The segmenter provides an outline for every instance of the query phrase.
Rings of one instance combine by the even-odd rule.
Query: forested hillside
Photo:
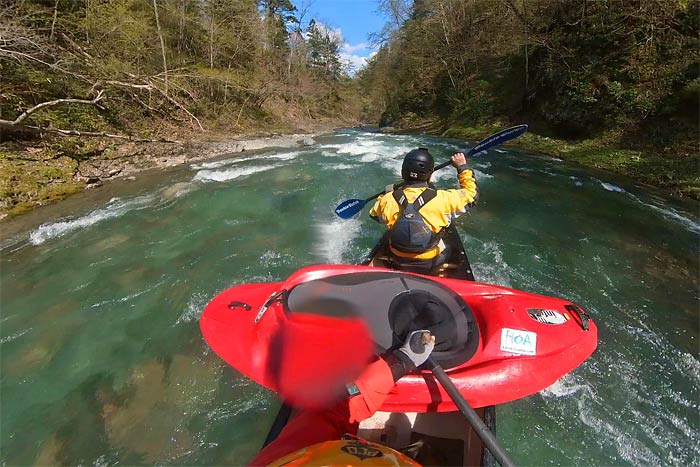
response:
[[[366,67],[353,76],[339,60],[342,39],[308,14],[310,2],[298,2],[299,9],[289,0],[9,0],[0,11],[0,216],[61,198],[98,178],[116,173],[107,163],[97,177],[80,170],[85,162],[128,157],[135,153],[157,158],[159,154],[133,147],[134,142],[183,142],[230,138],[236,135],[273,132],[284,133],[369,123],[401,130],[418,130],[471,139],[482,137],[508,124],[529,123],[531,131],[517,141],[519,146],[633,176],[641,182],[698,198],[700,194],[698,147],[700,89],[698,29],[700,2],[691,0],[376,0],[391,21],[373,38],[379,49]]]
[[[288,0],[12,0],[0,9],[0,161],[0,211],[14,214],[32,206],[58,199],[118,170],[98,161],[143,152],[159,158],[150,150],[123,146],[124,141],[185,141],[229,138],[240,134],[287,133],[356,124],[357,108],[353,84],[338,57],[342,39],[300,11]],[[106,167],[103,174],[80,168],[87,159]]]
[[[341,114],[352,100],[344,99],[346,83],[337,58],[339,39],[312,23],[304,26],[300,14],[289,0],[112,0],[35,0],[12,2],[2,10],[0,56],[3,78],[0,118],[4,119],[3,138],[12,138],[10,124],[19,123],[51,130],[64,129],[92,132],[116,128],[132,133],[163,134],[186,127],[196,131],[224,128],[233,131],[277,126],[288,129],[294,121]],[[65,98],[78,99],[96,104],[82,106],[57,104],[25,118],[22,113],[38,104]]]
[[[366,96],[365,113],[389,127],[423,129],[455,136],[471,136],[496,123],[530,123],[531,135],[518,141],[540,151],[631,175],[642,181],[696,197],[700,188],[698,150],[700,98],[698,23],[700,19],[700,2],[685,0],[382,0],[381,4],[392,20],[383,31],[381,50],[359,76]]]

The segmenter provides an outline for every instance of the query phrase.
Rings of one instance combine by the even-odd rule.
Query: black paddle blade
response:
[[[349,199],[344,201],[336,207],[335,212],[338,216],[344,219],[349,219],[353,217],[363,209],[367,202],[367,200],[355,199]]]

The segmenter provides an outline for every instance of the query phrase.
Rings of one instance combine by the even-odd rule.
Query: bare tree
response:
[[[166,55],[166,51],[165,44],[161,28],[158,11],[157,0],[153,0],[153,5],[154,11],[157,30],[161,47],[164,72],[164,79],[165,93],[167,97],[168,91],[168,69]]]
[[[41,109],[65,103],[74,103],[96,105],[104,96],[104,91],[99,91],[96,97],[91,100],[68,98],[62,99],[58,99],[41,103],[30,108],[18,116],[15,120],[11,121],[0,119],[0,124],[9,125],[21,125],[23,121],[33,113]]]

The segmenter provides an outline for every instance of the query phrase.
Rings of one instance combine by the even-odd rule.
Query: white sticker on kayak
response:
[[[536,355],[536,349],[537,333],[506,328],[502,328],[500,349],[503,351],[528,355]]]
[[[544,324],[558,325],[566,323],[567,319],[564,315],[554,310],[544,309],[527,309],[528,315],[534,320]]]

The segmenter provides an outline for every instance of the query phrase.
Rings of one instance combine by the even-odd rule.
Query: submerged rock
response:
[[[191,190],[197,185],[192,182],[181,182],[173,185],[169,187],[164,189],[161,193],[161,197],[166,200],[171,200],[183,193]]]

